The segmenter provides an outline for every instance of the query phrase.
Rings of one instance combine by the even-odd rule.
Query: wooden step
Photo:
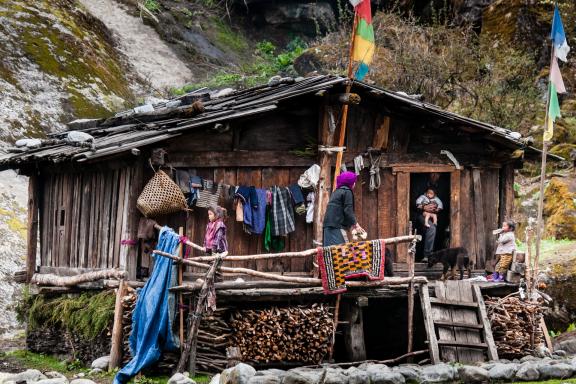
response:
[[[439,347],[446,346],[460,347],[473,348],[484,349],[488,349],[488,345],[485,343],[472,343],[464,341],[448,340],[438,340],[438,343],[437,341]]]
[[[437,326],[457,327],[462,328],[476,329],[480,330],[484,328],[482,324],[471,324],[467,323],[455,322],[440,320],[434,320],[434,324]]]
[[[466,302],[451,300],[442,299],[434,298],[430,298],[430,303],[438,305],[452,306],[457,307],[474,308],[478,308],[478,304],[473,302]]]

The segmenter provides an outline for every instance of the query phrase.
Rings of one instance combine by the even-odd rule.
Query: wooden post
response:
[[[351,89],[352,82],[353,76],[352,55],[353,57],[354,42],[358,20],[357,14],[355,10],[353,27],[350,44],[349,54],[348,73],[348,77],[350,81],[346,87],[346,93],[350,93]],[[347,117],[349,106],[348,104],[344,104],[342,108],[341,122],[339,135],[338,146],[343,147],[344,145],[346,132],[347,122]],[[341,162],[342,164],[343,151],[338,151],[336,159],[336,167],[333,182],[333,190],[336,185],[336,177],[340,174]]]
[[[408,230],[410,198],[410,173],[404,172],[397,172],[396,177],[396,191],[397,213],[397,236],[401,236],[407,234]],[[407,263],[408,245],[406,244],[399,244],[396,249],[397,249],[397,262],[402,263]]]
[[[339,320],[339,314],[341,298],[341,294],[338,294],[336,298],[335,308],[334,313],[334,318],[333,329],[330,348],[329,350],[328,361],[332,361],[335,343],[335,340],[336,332]]]
[[[179,301],[179,334],[180,348],[182,352],[184,341],[184,318],[183,301],[183,297],[181,292],[178,293],[179,298],[178,303]],[[183,277],[183,264],[179,262],[178,267],[178,285],[182,285]],[[183,251],[184,245],[181,241],[179,249],[179,257],[183,259]],[[181,238],[184,234],[184,231],[183,227],[179,227],[179,235]]]
[[[120,367],[122,360],[123,332],[122,322],[123,314],[122,298],[125,292],[125,283],[124,279],[120,279],[118,288],[117,288],[115,305],[114,318],[112,333],[109,367],[108,367],[110,371],[118,367]]]
[[[331,190],[331,178],[332,156],[330,152],[320,151],[319,154],[320,176],[315,201],[314,224],[314,239],[317,243],[312,246],[317,246],[321,244],[323,240],[323,221]],[[335,118],[332,110],[328,103],[328,98],[324,95],[320,115],[319,142],[325,146],[332,146],[335,132]]]
[[[196,352],[198,331],[203,312],[206,306],[206,302],[210,287],[213,283],[215,274],[222,262],[222,258],[218,257],[214,262],[206,274],[193,312],[190,308],[188,320],[187,335],[185,346],[177,366],[177,372],[183,373],[187,362],[188,362],[188,369],[190,377],[194,377],[195,373],[196,359]]]
[[[348,354],[348,358],[352,361],[359,361],[366,360],[366,352],[364,336],[363,315],[361,302],[361,298],[359,298],[351,303],[344,303],[346,311],[345,312],[346,316],[345,318],[348,323],[345,334],[345,343]]]
[[[533,263],[533,271],[532,282],[534,285],[538,277],[540,249],[541,245],[541,240],[544,228],[543,217],[543,209],[545,188],[546,172],[546,159],[548,146],[548,142],[544,142],[543,145],[542,156],[541,171],[539,191],[538,210],[537,214],[536,231],[536,240],[535,255]]]
[[[484,214],[484,209],[482,187],[480,169],[473,169],[472,172],[473,179],[474,211],[473,216],[474,216],[476,232],[475,235],[477,268],[485,268],[489,271],[493,271],[493,265],[489,264],[489,258],[486,252],[486,238]]]
[[[460,205],[461,193],[461,170],[456,170],[450,173],[450,179],[451,187],[450,195],[451,193],[450,202],[450,246],[455,248],[461,246],[461,209]]]
[[[528,219],[528,225],[525,230],[526,240],[526,261],[525,259],[526,269],[525,274],[526,280],[527,292],[528,300],[531,300],[532,296],[533,289],[532,282],[532,264],[531,266],[532,258],[532,247],[533,233],[532,220]]]
[[[414,269],[416,245],[416,241],[414,239],[409,247],[407,260],[408,266],[408,275],[411,280],[408,287],[408,338],[407,353],[411,353],[413,350],[413,326],[414,304],[414,280],[413,282],[414,274]]]
[[[38,175],[35,173],[29,176],[28,197],[28,212],[27,235],[27,255],[26,260],[27,282],[30,282],[35,272],[36,266],[37,243],[38,229],[39,186]]]

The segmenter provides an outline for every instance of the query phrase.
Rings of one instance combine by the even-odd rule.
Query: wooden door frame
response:
[[[411,165],[405,166],[392,167],[392,171],[396,178],[396,197],[397,211],[396,236],[408,235],[410,218],[410,176],[414,173],[450,173],[450,247],[457,247],[461,245],[461,221],[460,217],[461,171],[452,166],[446,165],[426,165],[420,166]],[[396,262],[404,264],[407,260],[408,243],[397,244],[396,251]]]

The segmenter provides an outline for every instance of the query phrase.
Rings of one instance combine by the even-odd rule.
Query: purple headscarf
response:
[[[351,172],[347,171],[342,173],[338,176],[336,180],[336,184],[337,188],[339,188],[343,186],[346,186],[352,189],[356,181],[357,177],[357,175],[353,172]]]

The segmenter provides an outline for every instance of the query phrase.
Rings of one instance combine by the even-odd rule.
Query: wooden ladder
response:
[[[484,302],[479,286],[463,280],[441,282],[437,281],[435,285],[435,297],[430,297],[428,289],[424,286],[420,291],[420,297],[428,340],[431,360],[432,364],[444,361],[454,362],[454,361],[470,363],[489,360],[497,360],[498,356]]]

